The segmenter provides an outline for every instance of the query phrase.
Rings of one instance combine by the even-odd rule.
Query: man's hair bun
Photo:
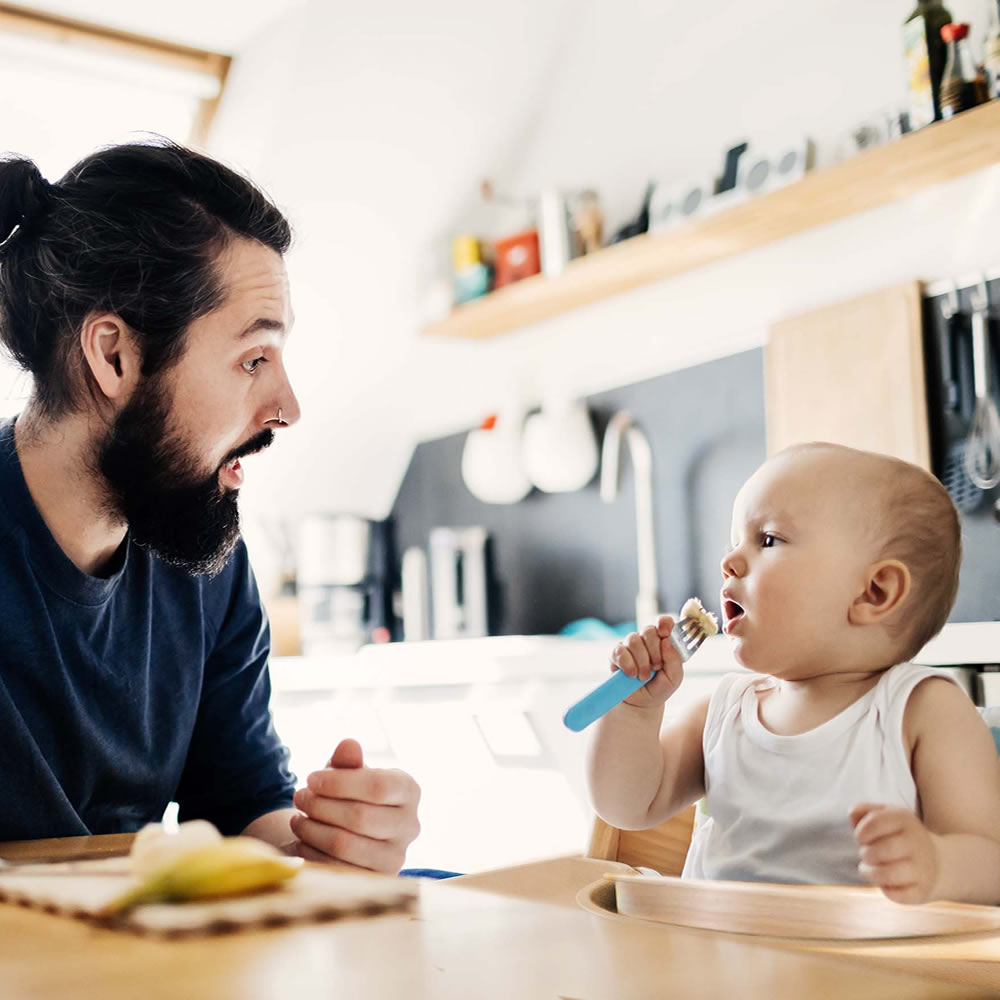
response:
[[[31,159],[20,157],[0,158],[0,247],[4,246],[18,227],[22,231],[28,230],[45,215],[51,201],[50,186]]]

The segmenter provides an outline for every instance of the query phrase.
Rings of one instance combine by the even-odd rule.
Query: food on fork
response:
[[[714,614],[705,609],[698,598],[692,597],[687,600],[682,607],[680,612],[682,620],[689,619],[693,620],[706,638],[717,634],[719,630],[717,618]]]

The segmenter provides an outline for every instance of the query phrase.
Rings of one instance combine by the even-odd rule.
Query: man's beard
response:
[[[141,383],[116,419],[97,453],[97,465],[108,486],[108,512],[126,521],[133,542],[155,553],[161,560],[195,574],[215,575],[223,569],[240,537],[238,491],[222,487],[217,473],[225,463],[270,446],[274,432],[265,430],[228,454],[210,474],[205,474],[181,437],[170,432],[169,391],[156,376]]]

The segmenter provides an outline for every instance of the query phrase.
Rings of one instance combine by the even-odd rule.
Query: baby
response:
[[[684,678],[681,660],[667,638],[674,621],[667,616],[620,642],[612,655],[612,666],[649,682],[600,719],[590,750],[588,780],[596,812],[622,829],[649,829],[704,796],[706,815],[696,827],[683,872],[688,877],[804,883],[873,883],[892,900],[914,904],[935,899],[1000,904],[1000,763],[989,731],[968,696],[945,675],[907,662],[943,627],[955,599],[961,555],[959,518],[944,488],[932,475],[906,462],[825,442],[791,447],[766,462],[740,490],[733,507],[732,546],[722,561],[722,620],[736,660],[751,672],[726,675],[715,691],[663,724],[664,704]]]

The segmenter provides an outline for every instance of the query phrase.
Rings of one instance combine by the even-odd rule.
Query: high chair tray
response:
[[[625,873],[608,873],[603,879],[583,888],[576,898],[579,905],[592,912],[730,933],[815,940],[878,940],[982,933],[1000,931],[1000,909],[994,907],[942,902],[914,906],[896,903],[886,898],[878,889],[862,887],[786,885],[782,884],[699,880]]]

